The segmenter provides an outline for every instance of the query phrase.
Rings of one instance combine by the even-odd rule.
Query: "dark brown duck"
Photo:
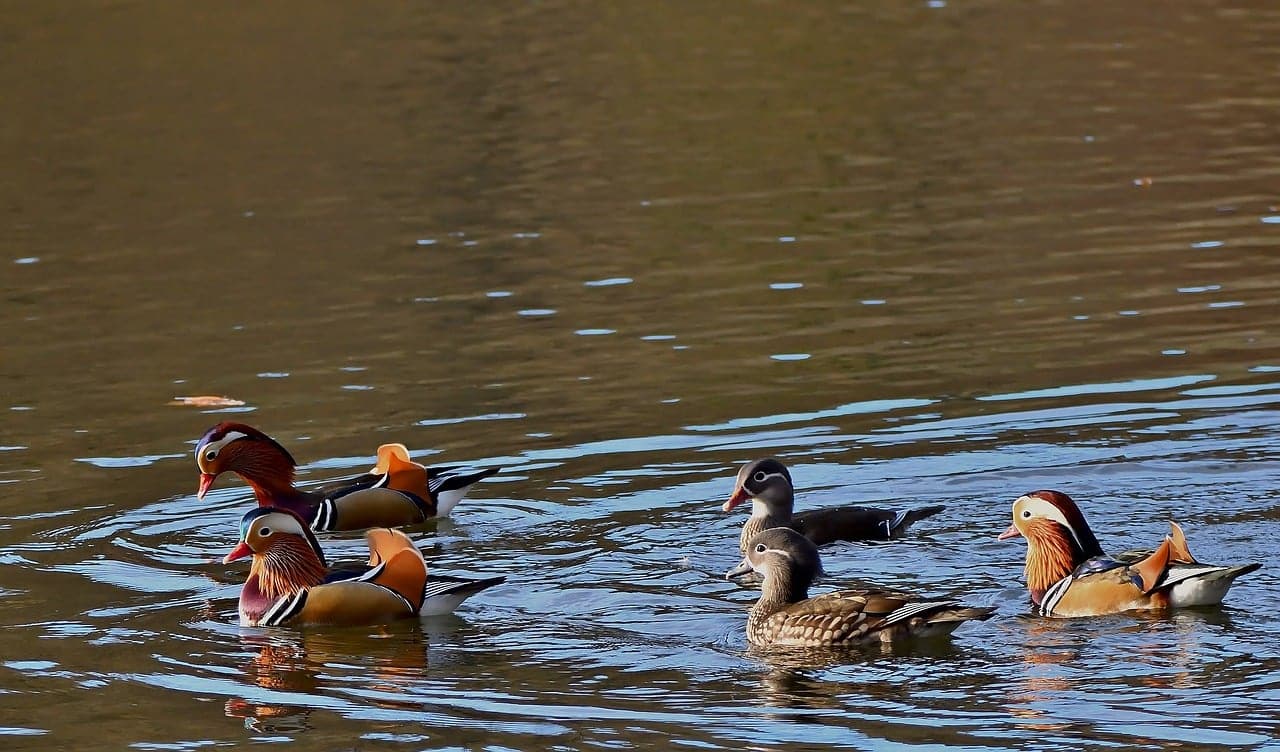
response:
[[[742,529],[739,546],[744,553],[753,536],[764,530],[777,527],[788,527],[797,531],[818,546],[837,541],[884,541],[900,537],[913,522],[941,512],[946,506],[935,505],[905,510],[897,510],[851,505],[824,508],[794,513],[794,488],[789,471],[781,461],[775,458],[764,458],[744,465],[738,473],[733,494],[722,507],[727,513],[749,498],[752,502],[752,512]]]

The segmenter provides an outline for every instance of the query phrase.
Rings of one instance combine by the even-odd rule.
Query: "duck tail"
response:
[[[899,512],[890,525],[890,536],[896,536],[907,531],[910,525],[917,521],[937,514],[945,510],[945,505],[933,505]]]
[[[417,614],[423,604],[423,593],[427,578],[427,567],[424,559],[407,535],[395,529],[383,528],[366,531],[366,539],[370,548],[370,567],[382,566],[382,570],[371,581],[395,592],[405,599]]]
[[[1220,575],[1218,577],[1231,581],[1242,575],[1250,573],[1260,568],[1263,564],[1256,562],[1240,565],[1230,567]]]
[[[985,620],[994,615],[996,607],[953,607],[941,611],[929,617],[928,621],[932,623],[953,622],[960,622],[972,620]]]
[[[480,480],[498,473],[501,467],[490,467],[473,469],[463,466],[446,468],[430,469],[429,489],[437,504],[437,515],[442,517],[447,516],[473,485]]]

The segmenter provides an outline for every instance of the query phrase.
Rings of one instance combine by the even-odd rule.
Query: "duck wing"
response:
[[[819,546],[836,541],[889,540],[905,532],[912,523],[943,511],[945,506],[937,505],[905,510],[898,510],[851,505],[802,511],[793,515],[790,526]]]
[[[967,607],[953,600],[941,599],[925,599],[896,591],[851,589],[826,594],[790,605],[768,617],[764,624],[773,634],[772,641],[778,644],[803,645],[809,646],[851,644],[873,640],[889,641],[907,637],[948,633],[965,620],[987,618],[995,611],[992,607]]]

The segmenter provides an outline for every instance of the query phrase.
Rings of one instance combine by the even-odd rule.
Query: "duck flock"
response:
[[[427,467],[412,461],[404,444],[384,444],[378,448],[376,465],[367,473],[304,491],[294,486],[295,461],[286,448],[260,430],[241,423],[223,422],[210,428],[199,440],[194,454],[200,471],[199,496],[203,498],[221,473],[234,472],[250,485],[259,504],[241,519],[238,544],[223,562],[251,557],[250,569],[239,598],[239,620],[244,627],[317,624],[358,625],[449,613],[470,596],[504,582],[504,576],[464,578],[430,572],[420,551],[399,528],[448,515],[476,482],[497,472],[499,468]],[[809,588],[822,569],[818,547],[836,541],[888,541],[900,537],[915,522],[944,511],[941,505],[899,510],[846,505],[794,513],[794,485],[787,467],[774,457],[744,464],[722,509],[728,513],[749,499],[752,510],[738,541],[744,559],[725,576],[738,579],[754,572],[762,579],[761,594],[747,616],[746,638],[755,645],[826,647],[948,635],[965,621],[989,619],[996,609],[885,589],[845,589],[810,597]],[[1191,553],[1181,527],[1171,522],[1171,532],[1152,550],[1106,555],[1077,504],[1061,491],[1043,490],[1023,495],[1012,504],[1012,524],[998,537],[1026,539],[1025,577],[1034,612],[1045,617],[1083,617],[1130,611],[1219,605],[1236,578],[1259,568],[1261,564],[1218,565],[1199,562]],[[315,534],[365,529],[370,555],[367,564],[330,566]]]

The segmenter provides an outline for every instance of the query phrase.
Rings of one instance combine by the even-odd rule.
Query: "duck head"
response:
[[[249,579],[256,579],[258,588],[269,597],[276,597],[322,583],[327,573],[327,565],[317,540],[305,522],[293,512],[275,507],[257,507],[245,513],[240,524],[240,538],[236,547],[222,559],[226,563],[253,556]]]
[[[1045,590],[1087,560],[1103,554],[1101,547],[1079,508],[1071,498],[1064,493],[1052,490],[1041,490],[1021,496],[1012,505],[1012,523],[997,539],[1004,540],[1021,536],[1027,540],[1026,574],[1028,586],[1037,602]]]
[[[748,544],[745,557],[739,565],[726,574],[726,578],[735,578],[754,571],[764,579],[764,590],[767,596],[773,594],[789,602],[795,602],[806,598],[808,589],[814,579],[822,570],[818,550],[812,542],[792,529],[779,527],[765,530],[754,536]]]
[[[788,470],[782,462],[775,458],[765,458],[748,463],[739,470],[735,483],[734,492],[721,508],[726,512],[731,511],[745,500],[753,500],[753,514],[764,512],[765,516],[785,521],[790,520],[794,497],[794,491],[791,477]],[[756,506],[758,503],[763,509]]]
[[[201,474],[197,497],[203,499],[220,473],[231,471],[240,475],[256,487],[271,488],[291,488],[296,463],[288,451],[276,441],[257,429],[245,424],[227,421],[217,424],[206,431],[197,444],[194,457]]]

